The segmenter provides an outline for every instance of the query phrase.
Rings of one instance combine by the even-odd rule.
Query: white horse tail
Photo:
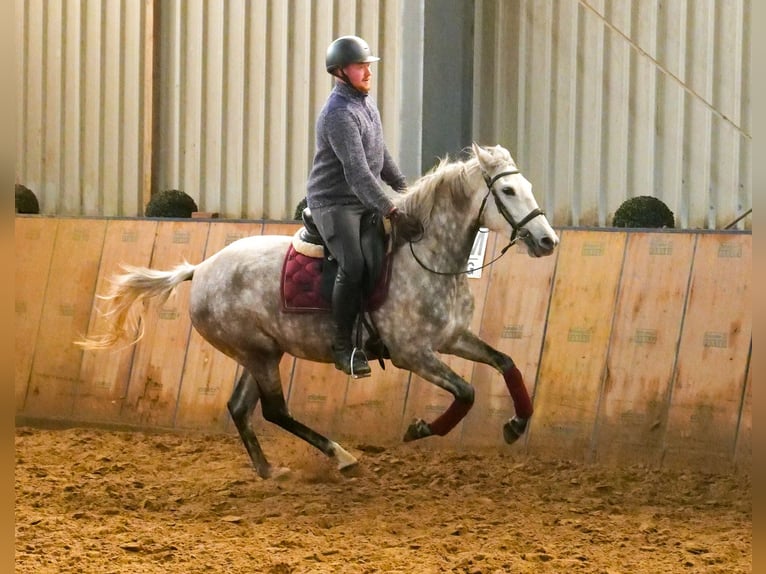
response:
[[[74,343],[85,350],[104,350],[115,346],[119,341],[126,340],[125,347],[136,344],[144,335],[144,326],[141,318],[143,313],[135,310],[134,303],[156,297],[161,297],[160,302],[165,302],[179,284],[192,279],[196,266],[185,261],[171,270],[163,271],[146,268],[123,265],[124,274],[115,275],[110,278],[111,288],[107,294],[97,296],[105,304],[99,312],[107,321],[107,333],[85,337]]]

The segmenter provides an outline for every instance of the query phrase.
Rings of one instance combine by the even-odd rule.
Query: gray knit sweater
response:
[[[393,206],[392,201],[381,186],[380,179],[397,191],[406,189],[406,180],[386,148],[379,112],[372,98],[341,82],[337,82],[319,115],[316,126],[316,149],[312,168],[307,185],[307,205],[312,208],[340,205],[360,204],[386,215]]]

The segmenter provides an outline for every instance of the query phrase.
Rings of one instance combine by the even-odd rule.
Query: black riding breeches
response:
[[[374,226],[363,228],[361,223],[364,215],[371,212],[361,205],[343,205],[312,209],[313,219],[328,248],[329,252],[336,260],[338,264],[338,276],[350,284],[361,284],[364,278],[365,268],[365,261],[362,249],[362,233],[377,233]]]

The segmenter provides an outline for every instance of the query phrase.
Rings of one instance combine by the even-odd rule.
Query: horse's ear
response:
[[[475,142],[473,142],[472,147],[475,155],[479,162],[482,167],[486,168],[490,160],[489,153]]]

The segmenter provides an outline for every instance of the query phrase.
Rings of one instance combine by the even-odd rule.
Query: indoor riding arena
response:
[[[533,396],[535,410],[527,434],[513,445],[504,444],[501,427],[514,410],[501,376],[488,367],[449,357],[448,363],[476,387],[476,402],[464,421],[448,435],[402,444],[402,435],[412,418],[441,413],[452,398],[445,392],[390,365],[373,365],[373,377],[353,380],[329,366],[285,358],[281,367],[289,408],[296,418],[340,442],[360,463],[344,475],[324,455],[255,415],[254,428],[270,461],[291,471],[270,481],[257,477],[225,407],[238,375],[236,364],[208,345],[191,327],[187,313],[188,283],[169,300],[147,307],[144,338],[134,347],[103,353],[80,351],[72,341],[100,327],[94,298],[121,263],[165,269],[183,260],[200,261],[242,235],[294,233],[297,224],[21,217],[16,217],[16,244],[25,250],[16,270],[16,572],[154,573],[561,572],[599,573],[750,572],[752,558],[750,308],[751,233],[562,229],[556,255],[533,261],[516,248],[470,283],[476,303],[474,331],[515,359]],[[486,256],[495,256],[506,242],[491,235]]]

